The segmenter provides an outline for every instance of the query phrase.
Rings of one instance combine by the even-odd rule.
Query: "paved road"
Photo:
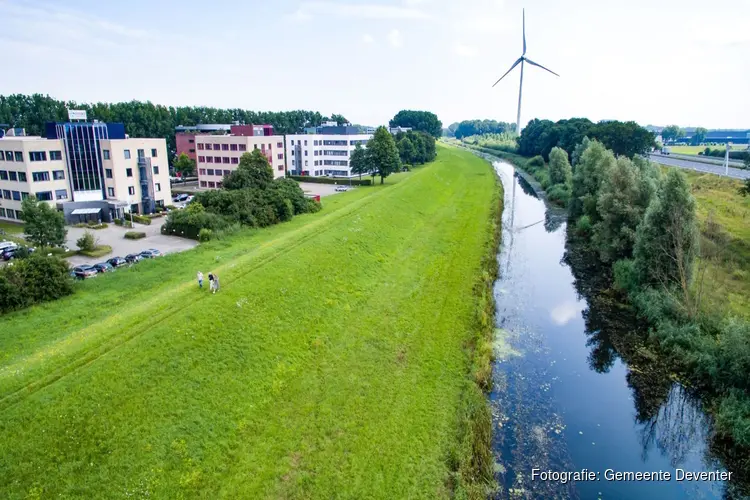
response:
[[[694,170],[702,172],[711,173],[724,176],[725,172],[725,166],[714,165],[692,161],[659,155],[649,155],[652,161],[665,165]],[[750,170],[746,170],[735,168],[730,166],[728,170],[729,177],[740,179],[745,179],[750,178]]]

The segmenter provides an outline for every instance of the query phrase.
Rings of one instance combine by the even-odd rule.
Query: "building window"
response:
[[[211,188],[215,188],[216,186],[215,187],[215,182],[211,181],[208,182],[208,187]]]
[[[19,191],[12,191],[12,199],[16,201],[21,201],[21,195]]]
[[[278,171],[282,171],[284,170],[284,166],[280,164],[281,165],[278,165],[277,169]]]
[[[318,156],[319,155],[319,151],[315,150],[314,152],[314,156]]]
[[[308,156],[308,150],[305,150],[304,152],[304,156]]]
[[[199,175],[206,175],[206,169],[199,169]]]
[[[129,186],[128,189],[128,194],[131,195],[135,195],[135,188],[133,186]]]
[[[131,154],[129,149],[125,149],[123,152],[124,154],[124,159],[129,159],[131,158]]]
[[[198,143],[197,145],[197,149],[200,150],[204,150],[204,144],[202,143]]]
[[[205,149],[208,150],[212,150],[212,144],[208,143],[206,144],[205,145]]]
[[[45,161],[47,160],[47,156],[45,151],[34,151],[30,152],[30,161],[33,162]]]
[[[109,187],[108,186],[107,191],[109,197],[113,197],[115,196],[115,192],[113,187]]]
[[[2,197],[6,199],[11,199],[11,191],[9,190],[3,190],[2,193]]]
[[[205,157],[203,156],[199,156],[198,159],[199,162],[205,162]]]
[[[194,139],[189,139],[189,143],[192,143],[190,144],[194,143]]]
[[[233,151],[237,151],[238,149],[238,145],[236,144],[231,144],[230,146],[230,150]]]
[[[221,149],[225,151],[228,151],[229,149],[229,145],[227,144],[222,144]]]
[[[216,188],[222,188],[223,184],[222,182],[216,182]]]
[[[214,175],[214,169],[207,169],[207,175],[212,176]]]
[[[292,166],[296,165],[295,164],[295,160],[293,158],[292,162]]]
[[[111,179],[113,178],[113,173],[112,169],[105,169],[105,174],[106,178]]]
[[[133,175],[133,173],[132,168],[126,168],[126,176],[128,177],[132,177]]]
[[[145,157],[145,153],[144,149],[138,149],[137,152],[137,158],[140,159],[144,158]]]
[[[103,154],[103,159],[106,160],[110,160],[110,151],[105,149],[102,150]]]
[[[158,175],[159,173],[159,167],[155,165],[154,167],[153,165],[153,173],[154,175]]]
[[[27,200],[25,199],[29,198],[29,193],[27,192],[21,192],[21,199],[23,200]]]
[[[231,163],[233,164],[237,164],[239,163],[239,159],[235,157],[231,158]]]
[[[223,170],[223,175],[226,176],[231,174],[230,170]]]
[[[305,160],[305,166],[308,166],[308,160]]]
[[[61,200],[67,199],[68,197],[67,190],[63,189],[61,190],[56,190],[55,193],[56,199]]]
[[[56,170],[52,172],[53,174],[53,179],[56,180],[64,180],[65,178],[65,174],[63,170]]]
[[[258,149],[258,145],[256,144],[254,144],[254,149],[257,150]]]
[[[4,170],[0,170],[0,180],[4,180],[7,181],[8,179],[8,172]]]
[[[238,145],[239,151],[246,151],[247,149],[246,145],[244,144],[240,144]]]
[[[191,153],[195,153],[195,149],[191,149],[193,148],[189,149],[190,154]]]
[[[0,209],[0,217],[6,217],[6,214],[5,209],[1,208]]]
[[[160,183],[155,183],[155,190],[156,192],[160,192],[161,191],[161,187]]]
[[[35,193],[36,199],[42,201],[49,201],[53,200],[53,196],[51,191],[47,191],[45,192],[39,192]]]
[[[8,172],[9,176],[9,180],[12,181],[18,181],[18,176],[17,172],[13,171],[10,171]]]
[[[214,163],[221,163],[222,161],[221,157],[217,157],[219,156],[215,157],[214,158]]]
[[[282,148],[283,146],[284,145],[280,142],[277,143],[277,148]]]
[[[57,150],[53,151],[50,151],[50,160],[55,161],[57,161],[62,160],[62,156],[61,151]]]
[[[206,158],[206,163],[213,163],[213,157],[209,156],[207,157]]]
[[[225,164],[229,164],[230,162],[230,158],[228,157],[223,157],[223,163]]]
[[[22,172],[18,172],[18,181],[21,182],[27,182],[27,178],[26,173]]]
[[[294,146],[295,145],[294,140],[291,140],[291,146]]]
[[[15,210],[9,209],[7,209],[7,218],[15,218],[14,211]]]
[[[203,187],[207,187],[207,182],[205,181],[200,181],[200,186]]]
[[[23,153],[21,152],[16,151],[15,153],[14,151],[15,161],[18,162],[22,162],[23,160]]]
[[[12,162],[14,159],[13,152],[11,151],[5,151],[4,156],[6,161]],[[4,159],[3,158],[3,153],[4,152],[0,151],[0,160]]]
[[[151,155],[154,159],[155,158],[158,156],[157,153],[157,149],[153,149],[152,147],[151,151]]]
[[[277,156],[277,159],[282,160],[283,158],[283,153],[279,153]]]
[[[308,145],[308,141],[306,140],[304,140],[304,145],[307,146]]]

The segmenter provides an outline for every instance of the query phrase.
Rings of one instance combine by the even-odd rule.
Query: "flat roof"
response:
[[[101,210],[101,208],[83,208],[79,209],[76,209],[71,212],[71,215],[86,215],[99,213]]]

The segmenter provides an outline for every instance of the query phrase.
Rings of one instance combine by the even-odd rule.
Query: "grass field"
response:
[[[715,311],[724,311],[750,319],[750,243],[750,198],[741,196],[738,192],[741,181],[710,174],[704,174],[688,170],[683,170],[690,182],[697,204],[698,214],[701,221],[705,221],[709,214],[713,214],[714,220],[721,224],[729,236],[729,242],[718,263],[710,267],[705,288],[707,293],[705,306]]]
[[[710,147],[712,149],[716,149],[725,150],[727,146],[721,145],[715,146],[668,146],[671,152],[676,154],[693,155],[697,155],[705,151],[706,147]],[[743,150],[747,148],[747,145],[732,145],[732,151],[739,150]]]
[[[75,296],[0,318],[0,490],[5,498],[118,498],[127,496],[165,498],[449,498],[461,445],[462,400],[471,384],[471,346],[476,322],[475,287],[489,237],[487,228],[497,187],[489,165],[469,153],[440,146],[436,163],[388,179],[387,185],[358,189],[324,200],[324,210],[275,227],[249,232],[84,282]],[[197,289],[194,273],[217,271],[223,288],[216,296]]]
[[[4,221],[0,221],[0,229],[4,230],[7,234],[23,234],[23,224],[16,224]]]

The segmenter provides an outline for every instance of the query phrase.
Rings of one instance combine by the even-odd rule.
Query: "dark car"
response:
[[[117,257],[110,258],[107,262],[108,264],[114,268],[120,267],[128,264],[127,260],[121,257],[117,256]]]
[[[19,247],[14,247],[12,248],[7,248],[0,253],[0,258],[5,261],[8,261],[16,257],[18,253],[25,251],[28,255],[35,251],[35,248]]]
[[[127,254],[125,258],[126,262],[131,263],[136,263],[142,260],[143,258],[141,255],[137,254]]]
[[[149,249],[145,250],[140,253],[141,257],[146,258],[154,258],[163,256],[163,255],[159,250],[155,249]]]
[[[84,265],[72,268],[74,269],[72,271],[77,279],[85,279],[95,277],[98,275],[97,269],[92,266]]]
[[[187,200],[189,196],[188,194],[180,194],[176,196],[173,199],[174,202],[183,202]]]
[[[110,272],[114,271],[114,268],[110,263],[106,262],[101,262],[103,263],[98,263],[92,266],[94,268],[100,273]]]

